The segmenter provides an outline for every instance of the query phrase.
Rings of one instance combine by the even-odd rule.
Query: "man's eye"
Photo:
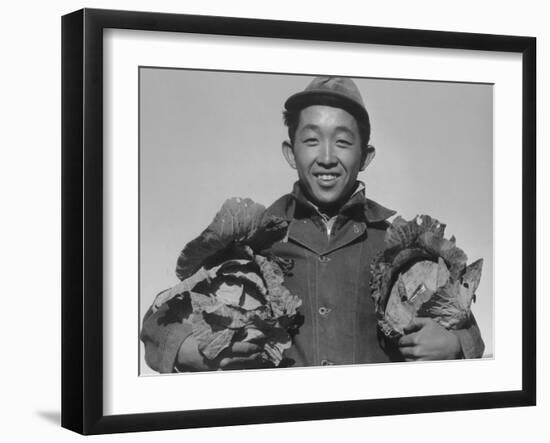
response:
[[[338,145],[347,146],[351,146],[353,143],[351,141],[344,139],[338,139],[337,142]]]
[[[315,138],[307,138],[303,140],[303,143],[307,145],[313,145],[317,144],[317,139]]]

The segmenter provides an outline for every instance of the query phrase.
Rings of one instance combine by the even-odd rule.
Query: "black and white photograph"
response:
[[[331,75],[180,69],[167,66],[139,66],[139,375],[238,370],[290,370],[307,367],[379,364],[414,365],[424,361],[490,359],[495,358],[493,264],[493,123],[494,85],[490,83],[440,81],[416,79],[352,77]]]

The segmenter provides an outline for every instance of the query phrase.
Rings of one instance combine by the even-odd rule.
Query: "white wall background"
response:
[[[550,207],[542,201],[548,194],[548,181],[543,178],[543,168],[550,172],[548,157],[542,150],[550,98],[541,81],[550,74],[550,32],[542,2],[478,2],[466,0],[459,3],[445,4],[434,1],[371,3],[342,0],[324,5],[317,1],[298,1],[257,2],[236,0],[229,2],[205,0],[186,4],[182,2],[127,0],[77,2],[59,1],[51,2],[11,2],[4,5],[1,43],[0,98],[2,117],[2,143],[0,167],[0,197],[3,204],[0,244],[4,310],[0,326],[3,340],[0,380],[0,412],[3,424],[0,431],[3,441],[71,441],[83,438],[59,427],[60,401],[60,31],[60,16],[84,6],[90,7],[250,17],[397,27],[537,36],[538,40],[538,64],[539,226],[548,224]],[[540,442],[548,432],[545,424],[550,408],[550,387],[543,375],[549,364],[547,351],[541,346],[550,335],[550,326],[539,321],[539,382],[538,407],[497,410],[238,427],[218,429],[175,431],[98,437],[102,442],[111,439],[146,441],[220,441],[227,442],[260,439],[267,441],[313,439],[323,442],[346,438],[415,442],[476,440],[486,438],[498,441],[514,441],[531,437]],[[539,276],[550,264],[548,234],[539,229]],[[539,296],[539,319],[548,307],[548,302]],[[547,291],[550,285],[539,278],[539,295]]]

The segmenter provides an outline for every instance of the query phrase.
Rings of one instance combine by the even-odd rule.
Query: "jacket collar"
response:
[[[356,191],[343,206],[340,211],[341,214],[349,213],[358,210],[362,211],[368,223],[376,223],[384,221],[395,214],[396,212],[385,207],[365,197],[365,192],[363,183],[358,181],[358,187]],[[304,195],[298,182],[296,182],[291,193],[282,197],[271,205],[266,211],[266,215],[274,215],[285,219],[289,221],[295,217],[297,211],[316,211],[316,207]]]

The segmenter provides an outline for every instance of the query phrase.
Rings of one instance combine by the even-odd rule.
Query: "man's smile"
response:
[[[313,175],[317,180],[318,184],[323,187],[329,187],[335,184],[337,180],[340,176],[341,174],[334,172],[320,172],[316,173],[313,173]]]

